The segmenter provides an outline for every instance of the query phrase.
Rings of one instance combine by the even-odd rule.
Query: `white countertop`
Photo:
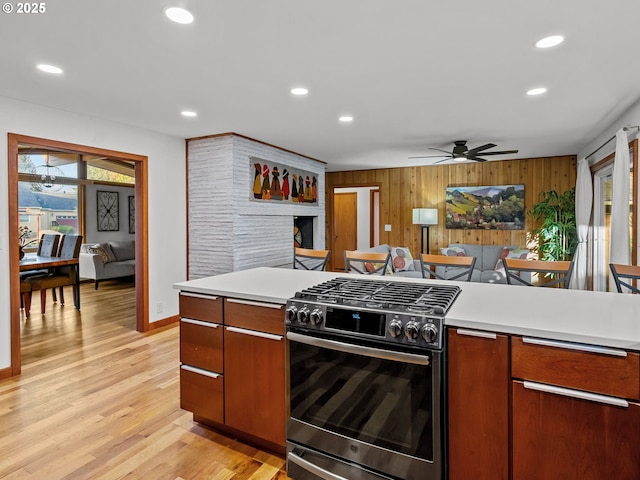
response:
[[[532,336],[542,338],[582,343],[640,351],[640,295],[554,289],[519,286],[460,282],[446,282],[461,286],[462,292],[445,317],[445,325],[502,333]],[[177,283],[173,288],[192,292],[283,304],[298,291],[345,274],[334,272],[314,272],[281,268],[260,267],[255,269],[234,272],[221,275]],[[380,280],[422,282],[433,283],[433,280],[412,279],[400,277],[371,277],[366,278]]]

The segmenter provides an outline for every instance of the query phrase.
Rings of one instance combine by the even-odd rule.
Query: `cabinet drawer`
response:
[[[284,335],[285,331],[284,322],[284,305],[235,299],[225,299],[224,307],[225,309],[225,325],[260,331],[277,335]]]
[[[594,347],[566,342],[550,341],[531,338],[512,337],[512,376],[519,379],[528,380],[635,400],[640,399],[640,358],[638,354],[615,349]]]
[[[180,372],[180,407],[185,410],[193,412],[194,414],[219,423],[224,423],[224,403],[223,394],[224,376],[182,365]]]
[[[179,296],[179,309],[181,317],[223,324],[223,303],[220,297],[199,294],[187,292],[181,292]]]
[[[220,324],[186,318],[182,318],[180,322],[180,359],[181,363],[204,369],[213,371],[219,373],[223,373],[223,326]]]

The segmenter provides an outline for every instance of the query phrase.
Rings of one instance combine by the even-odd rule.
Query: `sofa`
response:
[[[87,243],[81,245],[79,257],[79,274],[81,279],[92,279],[95,283],[95,289],[98,289],[99,282],[111,279],[134,276],[135,274],[135,241],[114,241],[110,242],[93,244]]]
[[[472,274],[471,281],[474,282],[507,284],[505,272],[501,260],[503,258],[521,258],[525,259],[529,257],[529,251],[516,246],[487,245],[465,244],[450,244],[448,247],[440,249],[442,255],[474,256],[476,260]],[[454,276],[459,269],[454,268],[436,267],[437,273],[447,278]],[[531,273],[522,273],[521,275],[524,280],[531,281]]]
[[[470,281],[474,282],[507,284],[506,277],[501,259],[506,257],[517,258],[528,258],[530,251],[513,246],[477,245],[469,244],[452,244],[448,247],[440,249],[440,253],[444,255],[469,256],[475,256],[476,260]],[[392,271],[387,273],[399,277],[422,278],[421,266],[419,257],[414,258],[406,247],[393,247],[387,244],[382,244],[369,248],[357,250],[361,252],[392,253]],[[460,271],[460,267],[442,267],[438,266],[435,271],[445,278],[452,278]],[[399,270],[397,258],[400,250],[404,251],[405,258],[411,257],[411,261],[404,263],[404,268]],[[521,273],[522,279],[531,282],[531,273]]]
[[[419,258],[414,259],[410,251],[405,247],[393,247],[387,244],[381,244],[373,247],[362,249],[357,249],[358,252],[389,253],[392,255],[391,260],[391,271],[387,271],[387,275],[391,274],[395,276],[415,278],[422,278],[421,266]]]

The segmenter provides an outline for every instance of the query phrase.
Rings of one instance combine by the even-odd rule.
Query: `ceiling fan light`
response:
[[[467,160],[467,158],[466,157],[462,155],[463,156],[455,156],[453,157],[453,161],[458,162],[463,162]]]

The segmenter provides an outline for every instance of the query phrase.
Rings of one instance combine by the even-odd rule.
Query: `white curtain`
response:
[[[587,240],[589,228],[589,223],[593,199],[593,192],[592,179],[587,159],[583,158],[578,164],[575,197],[575,208],[578,243],[574,258],[574,266],[573,275],[570,282],[570,288],[586,290],[587,272]]]
[[[609,255],[610,263],[630,265],[630,237],[629,226],[630,164],[628,140],[626,132],[621,128],[616,134],[616,149],[613,172],[612,185],[612,199],[610,233],[610,250]],[[609,284],[609,291],[616,291],[615,284],[611,276]]]

